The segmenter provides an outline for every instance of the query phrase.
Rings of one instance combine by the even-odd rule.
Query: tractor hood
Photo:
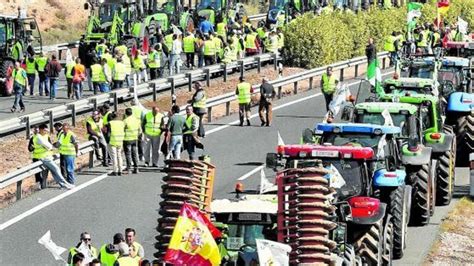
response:
[[[405,111],[411,114],[415,114],[417,110],[417,106],[411,104],[403,103],[397,103],[383,102],[385,103],[377,102],[367,102],[365,103],[360,103],[355,106],[356,111],[357,110],[364,110],[365,112],[372,113],[380,113],[386,110],[391,113],[399,113],[403,111]]]
[[[455,92],[450,94],[448,102],[448,108],[447,106],[448,111],[463,112],[470,112],[474,110],[474,94],[472,94],[461,92]]]
[[[388,79],[384,81],[385,86],[386,85],[392,85],[396,87],[405,87],[418,88],[423,87],[430,86],[434,87],[436,85],[437,81],[431,79],[419,78],[401,77],[397,79]]]
[[[333,123],[329,124],[325,123],[318,123],[315,131],[329,132],[340,133],[357,133],[380,134],[399,134],[401,131],[399,127],[391,126],[387,126],[371,124],[353,123]]]

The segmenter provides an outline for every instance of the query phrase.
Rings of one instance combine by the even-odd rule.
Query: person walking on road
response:
[[[62,69],[62,67],[60,63],[57,59],[55,54],[54,53],[51,57],[51,61],[47,64],[46,69],[46,73],[49,80],[50,92],[50,99],[54,101],[56,99],[58,86],[59,75]]]
[[[159,113],[159,108],[155,106],[152,109],[152,111],[147,113],[142,121],[142,129],[145,134],[146,147],[145,150],[145,166],[158,167],[159,154],[160,144],[160,139],[163,120],[163,114]]]
[[[185,125],[186,121],[185,117],[179,114],[180,110],[179,105],[173,105],[171,111],[171,116],[167,126],[169,134],[171,135],[168,158],[169,159],[172,155],[174,159],[181,159],[181,149],[183,145],[183,132]]]
[[[106,129],[109,146],[109,150],[111,154],[113,169],[112,175],[115,176],[117,175],[122,176],[123,157],[122,156],[124,140],[125,130],[125,123],[119,119],[118,115],[113,111],[109,116],[110,121],[106,125]]]
[[[73,90],[73,73],[75,65],[75,61],[72,61],[71,59],[71,61],[67,63],[65,69],[64,69],[67,85],[67,98],[69,99],[73,98],[74,95]]]
[[[196,81],[194,84],[195,93],[189,103],[192,105],[194,114],[196,114],[199,118],[199,125],[198,136],[201,137],[205,137],[205,132],[203,122],[203,118],[207,111],[206,107],[207,101],[206,93],[200,82]]]
[[[90,233],[84,232],[80,234],[80,240],[78,244],[74,247],[69,248],[68,262],[69,264],[73,263],[73,257],[79,252],[78,250],[81,245],[83,245],[87,248],[87,252],[89,252],[88,257],[97,258],[98,256],[98,252],[96,248],[92,246],[91,241],[92,241]]]
[[[100,113],[98,111],[94,111],[91,116],[86,119],[87,139],[94,141],[94,152],[96,156],[97,160],[102,160],[102,166],[108,166],[107,161],[108,156],[107,149],[107,144],[104,136],[102,130],[103,124]]]
[[[20,111],[18,112],[24,112],[25,110],[25,106],[23,102],[23,94],[26,89],[28,86],[28,80],[26,71],[22,68],[21,69],[21,65],[19,61],[15,62],[15,68],[12,73],[12,76],[14,80],[14,84],[13,89],[15,96],[13,107],[11,109],[12,114],[18,110]]]
[[[122,234],[120,233],[116,233],[113,238],[113,243],[101,245],[103,246],[100,249],[98,259],[99,259],[102,266],[114,266],[117,259],[118,259],[119,255],[118,245],[124,242],[124,238]]]
[[[193,112],[193,108],[190,104],[186,108],[186,114],[185,125],[183,135],[183,140],[184,148],[187,150],[190,161],[195,159],[194,153],[195,155],[195,150],[198,144],[200,144],[199,140],[198,139],[197,133],[199,126],[199,118]]]
[[[329,111],[329,105],[333,98],[334,93],[336,89],[338,81],[337,78],[333,75],[333,71],[332,67],[328,67],[325,74],[324,72],[321,78],[321,82],[320,87],[321,85],[323,95],[324,95],[326,106],[326,111]]]
[[[49,132],[47,126],[43,124],[39,126],[39,134],[36,134],[33,139],[33,151],[32,153],[33,159],[37,159],[42,161],[43,165],[47,170],[51,171],[52,175],[55,180],[60,186],[65,188],[70,189],[74,188],[74,186],[66,181],[61,174],[59,167],[55,163],[53,159],[53,155],[51,151],[53,147],[49,140]]]
[[[44,89],[45,96],[49,96],[49,88],[48,79],[46,73],[46,65],[47,67],[49,61],[47,56],[45,56],[44,52],[41,52],[39,57],[36,60],[36,70],[38,71],[39,85],[39,95],[43,97],[43,91]]]
[[[125,112],[125,116],[126,116],[124,120],[125,126],[124,146],[124,150],[126,158],[126,169],[129,174],[132,170],[131,171],[132,159],[133,161],[133,167],[134,165],[133,173],[139,173],[138,166],[138,155],[137,146],[138,138],[141,133],[141,120],[136,118],[133,114],[132,108],[127,108]]]
[[[369,63],[376,59],[377,55],[376,46],[375,46],[373,38],[369,38],[368,43],[366,47],[365,52],[367,59],[368,63]]]
[[[150,74],[150,79],[152,80],[156,79],[160,77],[159,73],[160,71],[159,70],[161,66],[161,44],[156,44],[156,46],[152,46],[150,47],[150,51],[148,55],[148,59],[147,62]],[[155,49],[158,48],[160,49]]]
[[[132,248],[131,256],[134,257],[138,256],[137,255],[141,258],[144,258],[145,255],[144,250],[142,245],[136,241],[136,233],[135,229],[131,228],[126,228],[125,231],[125,236],[126,244],[131,248]]]
[[[59,134],[58,139],[58,143],[59,151],[61,159],[61,168],[63,168],[67,171],[65,177],[68,183],[75,184],[76,179],[74,174],[75,168],[75,159],[78,154],[79,149],[78,148],[78,144],[77,139],[74,133],[70,129],[69,123],[64,123],[62,129],[62,130]]]
[[[235,93],[237,97],[239,105],[239,110],[240,126],[243,126],[244,122],[244,116],[247,122],[247,126],[251,126],[250,119],[251,114],[250,112],[252,87],[250,83],[246,82],[244,77],[240,77],[240,82],[237,86]]]
[[[182,63],[181,61],[182,45],[180,38],[177,34],[174,34],[173,37],[172,47],[170,53],[170,57],[169,70],[170,76],[181,73],[180,72],[180,68]]]
[[[267,78],[263,78],[262,83],[260,87],[260,94],[259,111],[259,115],[261,122],[261,126],[265,126],[269,127],[271,125],[272,119],[272,102],[276,94],[274,87],[272,84],[270,84]]]
[[[114,65],[114,69],[112,71],[113,81],[113,85],[114,89],[118,89],[123,88],[124,82],[126,78],[126,66],[123,62],[122,58],[120,57]]]
[[[104,93],[110,92],[110,85],[112,82],[112,70],[109,66],[106,58],[102,58],[101,60],[102,72],[103,75],[100,80],[99,87],[101,92]]]
[[[34,85],[36,77],[36,61],[33,54],[32,56],[31,54],[26,58],[25,62],[26,66],[26,70],[28,81],[30,96],[33,96],[34,94]]]
[[[85,65],[81,64],[81,60],[80,58],[76,58],[75,63],[75,65],[73,69],[73,93],[72,98],[76,97],[75,98],[79,101],[82,97],[83,91],[83,83],[86,79],[86,70]]]

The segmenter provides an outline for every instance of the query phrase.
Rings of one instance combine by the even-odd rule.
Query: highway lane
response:
[[[29,265],[33,262],[37,265],[55,265],[49,252],[36,242],[47,230],[51,230],[53,238],[58,245],[68,247],[76,243],[81,232],[86,231],[90,232],[96,246],[108,242],[114,233],[121,231],[126,227],[133,227],[137,229],[138,239],[144,246],[147,258],[151,258],[154,251],[154,240],[160,189],[160,180],[163,174],[151,171],[135,175],[116,177],[108,177],[52,204],[0,231],[0,265]],[[207,127],[208,132],[212,132],[204,140],[206,154],[210,154],[212,162],[217,166],[215,189],[214,198],[229,197],[238,178],[252,170],[260,163],[264,162],[266,153],[274,151],[277,141],[277,131],[279,131],[286,143],[295,143],[299,140],[300,132],[307,127],[312,127],[314,123],[322,119],[324,102],[322,96],[315,96],[315,90],[288,97],[277,102],[277,106],[284,106],[274,112],[274,122],[272,128],[260,127],[258,119],[252,119],[252,127],[224,126],[238,119],[235,115],[221,119]],[[450,209],[452,205],[444,211],[437,210],[437,216],[427,228],[410,228],[409,245],[406,261],[418,264],[429,249],[429,242],[421,246],[417,237],[422,230],[424,235],[435,235],[440,220],[445,212]],[[5,209],[0,212],[0,226],[17,215],[64,192],[50,189],[38,193]],[[257,188],[259,172],[244,180],[244,184],[248,189]],[[79,176],[82,183],[92,180],[98,175],[104,173],[104,169],[96,168],[94,173]],[[295,100],[301,101],[284,107]],[[266,171],[267,175],[272,176],[272,171]],[[399,262],[405,265],[404,261]]]

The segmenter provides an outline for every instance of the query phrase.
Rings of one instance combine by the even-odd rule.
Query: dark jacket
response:
[[[260,96],[261,94],[260,100],[263,101],[271,101],[274,97],[276,93],[273,85],[267,82],[268,83],[263,83],[260,87]]]
[[[376,48],[374,44],[370,44],[366,46],[366,50],[365,51],[367,58],[368,62],[369,62],[376,59],[377,55],[377,53]]]
[[[57,59],[53,60],[52,60],[46,65],[46,69],[45,67],[47,77],[55,79],[59,78],[59,75],[62,69],[62,67],[60,63]]]

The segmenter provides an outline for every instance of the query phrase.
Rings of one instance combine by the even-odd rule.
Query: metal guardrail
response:
[[[190,92],[192,89],[192,82],[204,80],[209,87],[212,75],[221,74],[225,82],[230,71],[236,69],[240,69],[240,76],[243,77],[246,67],[256,67],[259,73],[263,62],[272,62],[276,70],[279,57],[275,54],[268,53],[242,59],[228,64],[218,64],[165,78],[153,80],[130,88],[115,90],[111,92],[93,96],[88,98],[57,106],[41,111],[18,117],[0,121],[0,137],[7,136],[14,133],[26,130],[26,137],[29,138],[31,133],[29,128],[42,123],[49,122],[51,127],[57,121],[72,117],[72,125],[76,126],[76,116],[89,111],[96,110],[98,106],[106,102],[113,104],[116,110],[120,99],[124,101],[132,99],[135,91],[138,97],[153,95],[153,101],[156,101],[157,94],[169,90],[173,96],[177,87],[187,86]]]
[[[28,177],[44,170],[41,160],[28,165],[8,174],[0,179],[0,190],[15,183],[17,184],[17,190],[16,195],[17,199],[21,199],[21,191],[22,181]],[[269,82],[274,86],[278,88],[277,98],[282,98],[282,87],[290,84],[294,84],[294,93],[297,94],[298,90],[298,82],[309,80],[309,90],[313,90],[313,81],[315,77],[323,74],[327,67],[320,67]],[[207,104],[208,112],[208,122],[212,121],[212,108],[222,104],[226,104],[226,115],[230,115],[230,103],[236,100],[235,93],[229,93],[209,99]],[[353,59],[340,62],[331,65],[334,71],[339,71],[340,75],[340,80],[344,81],[344,71],[346,68],[355,67],[354,78],[359,74],[358,67],[366,62],[366,57],[359,57]],[[150,87],[139,87],[130,90],[124,89],[113,93],[115,101],[119,95],[126,97],[133,97],[133,90],[135,89],[143,95],[150,92]],[[79,145],[80,155],[89,152],[89,167],[93,167],[93,141],[88,141]],[[174,79],[175,86],[181,82],[190,84],[188,80],[192,80],[192,74],[186,73],[183,78],[181,73],[179,81],[176,76],[170,79]],[[151,81],[154,98],[156,97],[157,87],[162,86],[161,80]],[[386,68],[386,60],[389,54],[385,52],[379,53],[379,57],[382,58],[382,68]],[[108,100],[110,95],[103,95],[96,97],[96,105],[99,101],[97,98]],[[471,165],[473,165],[474,154],[471,154]],[[88,101],[84,99],[84,104],[88,107]],[[253,94],[258,94],[259,90],[255,90]],[[260,85],[253,85],[254,89]],[[252,62],[252,58],[247,59]],[[209,73],[206,73],[207,77],[209,77]],[[471,169],[471,179],[473,174]]]

